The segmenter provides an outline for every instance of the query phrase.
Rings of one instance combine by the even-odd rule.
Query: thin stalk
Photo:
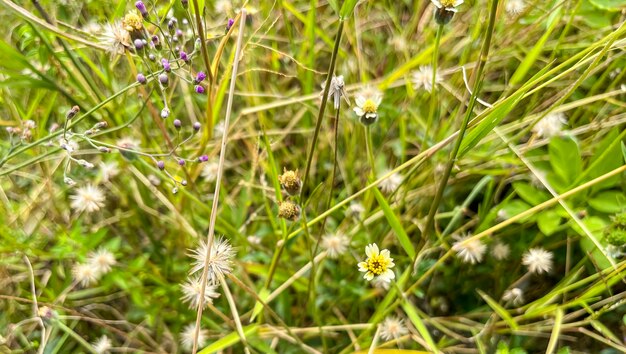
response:
[[[494,0],[491,2],[489,22],[486,34],[481,51],[475,77],[476,79],[472,94],[454,146],[449,159],[446,165],[443,176],[440,182],[434,199],[431,205],[430,209],[421,239],[420,239],[416,248],[416,255],[413,264],[413,269],[415,270],[420,250],[426,242],[434,222],[434,218],[440,203],[452,169],[457,159],[457,156],[475,104],[483,82],[482,77],[489,53],[490,45],[494,29],[497,10],[498,0]]]
[[[422,150],[427,146],[430,129],[432,124],[438,111],[437,102],[437,86],[436,88],[437,67],[440,43],[443,31],[444,25],[440,24],[437,29],[434,47],[433,51],[432,64],[432,70],[430,103],[430,107],[429,114],[427,120],[422,143]]]
[[[198,338],[200,329],[200,325],[204,303],[204,296],[208,279],[208,266],[213,244],[215,228],[223,169],[224,164],[229,125],[231,114],[236,80],[241,53],[246,13],[246,9],[241,9],[241,19],[234,58],[228,99],[224,121],[224,133],[222,137],[216,183],[211,210],[209,229],[207,237],[207,249],[201,279],[201,288],[199,298],[193,343],[192,353],[196,354],[198,347]],[[194,1],[197,9],[197,0]]]
[[[300,200],[304,205],[304,192],[306,188],[306,184],[310,170],[313,156],[316,146],[328,98],[328,94],[336,63],[337,56],[342,35],[344,23],[343,20],[340,20],[336,36],[328,73],[323,91],[322,98],[312,142],[309,150],[305,172],[303,176],[303,182],[300,194]]]

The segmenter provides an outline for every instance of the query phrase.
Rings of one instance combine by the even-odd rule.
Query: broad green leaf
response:
[[[590,206],[594,209],[598,211],[611,214],[626,211],[626,196],[620,191],[605,191],[595,196],[588,201]]]
[[[394,231],[401,245],[409,256],[409,257],[413,258],[415,255],[415,249],[401,223],[391,207],[390,207],[385,198],[382,194],[377,188],[372,188],[373,192],[387,220]]]
[[[622,151],[622,155],[623,155],[624,162],[626,162],[626,144],[625,146],[624,142],[621,142]]]
[[[590,3],[598,8],[603,10],[614,11],[620,11],[626,8],[626,0],[590,0]]]
[[[553,137],[549,144],[549,151],[550,163],[555,173],[568,184],[573,182],[582,171],[582,163],[580,150],[577,142],[572,137],[566,136],[561,137]]]
[[[499,215],[501,214],[508,219],[517,215],[531,208],[532,207],[523,201],[518,199],[515,199],[501,204]],[[516,221],[516,223],[522,223],[528,221],[530,217],[526,217]]]
[[[574,224],[572,227],[576,232],[583,236],[579,243],[581,248],[585,254],[589,253],[593,259],[595,264],[602,269],[606,269],[611,267],[611,263],[607,257],[594,244],[577,225]],[[597,240],[601,241],[603,237],[602,230],[606,227],[605,221],[598,217],[591,217],[581,220],[589,230],[596,238]]]
[[[512,185],[517,194],[521,198],[526,202],[532,205],[537,205],[550,199],[550,197],[548,193],[542,190],[536,188],[525,182],[514,182]]]
[[[547,236],[551,235],[557,230],[561,223],[561,218],[557,212],[553,210],[547,210],[540,213],[537,219],[537,225],[542,233]]]

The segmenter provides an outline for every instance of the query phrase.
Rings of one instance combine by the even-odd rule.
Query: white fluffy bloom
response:
[[[443,8],[447,11],[456,12],[459,10],[455,9],[465,1],[463,0],[431,0],[434,5],[439,9]]]
[[[417,89],[423,87],[428,93],[432,92],[433,86],[432,84],[433,80],[433,70],[432,66],[429,65],[425,66],[420,66],[417,71],[413,72],[413,83]],[[439,84],[444,80],[437,71],[435,78],[435,84]]]
[[[116,264],[116,260],[114,255],[106,249],[102,248],[94,252],[90,253],[88,257],[88,264],[92,266],[99,274],[105,274],[110,271],[112,266]]]
[[[505,4],[505,8],[507,13],[510,15],[516,15],[522,13],[526,8],[526,3],[522,0],[507,0]]]
[[[321,241],[321,247],[327,251],[328,257],[332,258],[336,258],[342,254],[346,251],[349,244],[349,240],[344,234],[338,233],[325,235]]]
[[[551,113],[546,116],[536,123],[532,130],[536,134],[540,137],[549,138],[556,136],[560,134],[564,125],[567,123],[567,119],[563,113]]]
[[[362,219],[363,218],[365,213],[365,209],[361,203],[356,202],[352,202],[348,207],[345,212],[345,215],[349,217],[353,217]]]
[[[492,253],[493,257],[497,260],[504,260],[508,258],[510,254],[510,247],[506,244],[498,242],[493,245]]]
[[[473,264],[482,262],[487,246],[479,239],[471,239],[471,235],[467,235],[463,237],[456,237],[458,241],[453,244],[452,249],[457,252],[457,254],[464,262]]]
[[[505,302],[510,303],[516,306],[522,305],[524,301],[523,296],[523,292],[521,289],[517,288],[513,288],[505,291],[502,298]]]
[[[194,324],[190,324],[184,327],[184,328],[180,335],[180,339],[182,346],[184,350],[188,351],[192,350],[194,341],[195,331],[196,327],[194,322]],[[208,335],[208,330],[199,329],[197,343],[199,347],[203,347],[206,343]]]
[[[103,335],[96,341],[92,344],[94,351],[98,354],[102,354],[109,353],[109,352],[112,347],[110,340],[106,335]]]
[[[187,282],[181,285],[182,287],[183,295],[181,298],[182,302],[189,303],[189,309],[197,309],[199,305],[201,296],[201,277],[189,277]],[[212,303],[214,298],[220,297],[220,294],[216,292],[217,286],[207,283],[205,288],[204,297],[204,302],[203,300],[204,307],[207,307],[209,303]]]
[[[113,161],[109,162],[100,162],[99,167],[100,165],[100,170],[102,178],[105,181],[110,181],[113,177],[117,176],[120,172],[119,168],[117,163]]]
[[[391,193],[395,191],[401,184],[403,180],[403,179],[402,175],[396,172],[384,180],[379,184],[381,190],[386,193]],[[390,171],[386,170],[381,173],[380,172],[379,178],[385,175]]]
[[[214,241],[210,251],[210,256],[208,262],[208,273],[207,277],[209,283],[216,283],[219,279],[220,274],[223,276],[230,273],[232,270],[232,259],[235,254],[235,250],[226,239],[219,237],[213,240]],[[188,255],[196,260],[193,263],[193,267],[190,272],[190,275],[204,268],[208,245],[206,241],[202,240],[196,249],[190,249],[191,253]]]
[[[76,210],[78,212],[86,212],[90,213],[98,210],[104,206],[105,197],[103,192],[97,187],[90,184],[88,185],[77,189],[74,195],[70,196],[71,201],[70,205],[72,209]]]
[[[383,340],[388,341],[392,340],[397,339],[408,333],[408,329],[404,324],[403,320],[396,317],[387,317],[383,322],[381,328],[380,335]]]
[[[218,14],[222,15],[226,15],[231,12],[232,8],[232,5],[231,0],[219,0],[215,2],[215,10]]]
[[[358,263],[359,272],[365,272],[363,278],[371,282],[376,277],[383,281],[388,282],[395,278],[395,273],[391,270],[395,265],[392,258],[390,256],[390,252],[386,249],[379,251],[378,245],[374,243],[366,246],[365,251],[368,258],[364,261]]]
[[[126,48],[131,47],[131,37],[129,32],[122,26],[121,22],[117,21],[112,24],[108,23],[104,25],[104,29],[100,37],[100,41],[101,43],[111,55],[120,55],[124,54]]]
[[[97,282],[100,276],[100,275],[94,266],[88,263],[77,263],[72,267],[72,272],[74,279],[84,287],[86,287]]]
[[[216,162],[207,162],[204,166],[201,173],[201,176],[209,182],[214,182],[217,178],[219,166],[220,165]]]
[[[522,259],[522,263],[527,266],[530,272],[540,274],[546,272],[546,273],[550,272],[552,268],[552,264],[553,254],[550,252],[542,248],[532,248],[524,254]]]

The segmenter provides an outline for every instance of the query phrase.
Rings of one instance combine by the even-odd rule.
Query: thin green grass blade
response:
[[[506,309],[505,309],[493,299],[481,290],[476,290],[479,294],[496,313],[508,324],[511,329],[516,330],[518,329],[518,325]]]
[[[413,258],[415,255],[415,249],[408,236],[399,219],[395,214],[393,210],[387,202],[385,198],[382,194],[377,188],[372,188],[373,192],[385,216],[391,227],[394,231],[401,245],[410,257]]]

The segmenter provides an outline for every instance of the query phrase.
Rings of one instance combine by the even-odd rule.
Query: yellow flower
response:
[[[143,19],[141,15],[137,12],[135,10],[134,12],[130,12],[123,18],[122,23],[125,29],[130,32],[134,31],[138,31],[142,30],[143,26]]]
[[[365,273],[364,279],[370,281],[377,277],[377,279],[385,282],[389,282],[395,278],[395,273],[391,270],[395,265],[392,258],[390,256],[390,252],[386,249],[379,251],[378,245],[374,243],[366,246],[365,251],[368,258],[365,261],[358,263],[359,271]]]

